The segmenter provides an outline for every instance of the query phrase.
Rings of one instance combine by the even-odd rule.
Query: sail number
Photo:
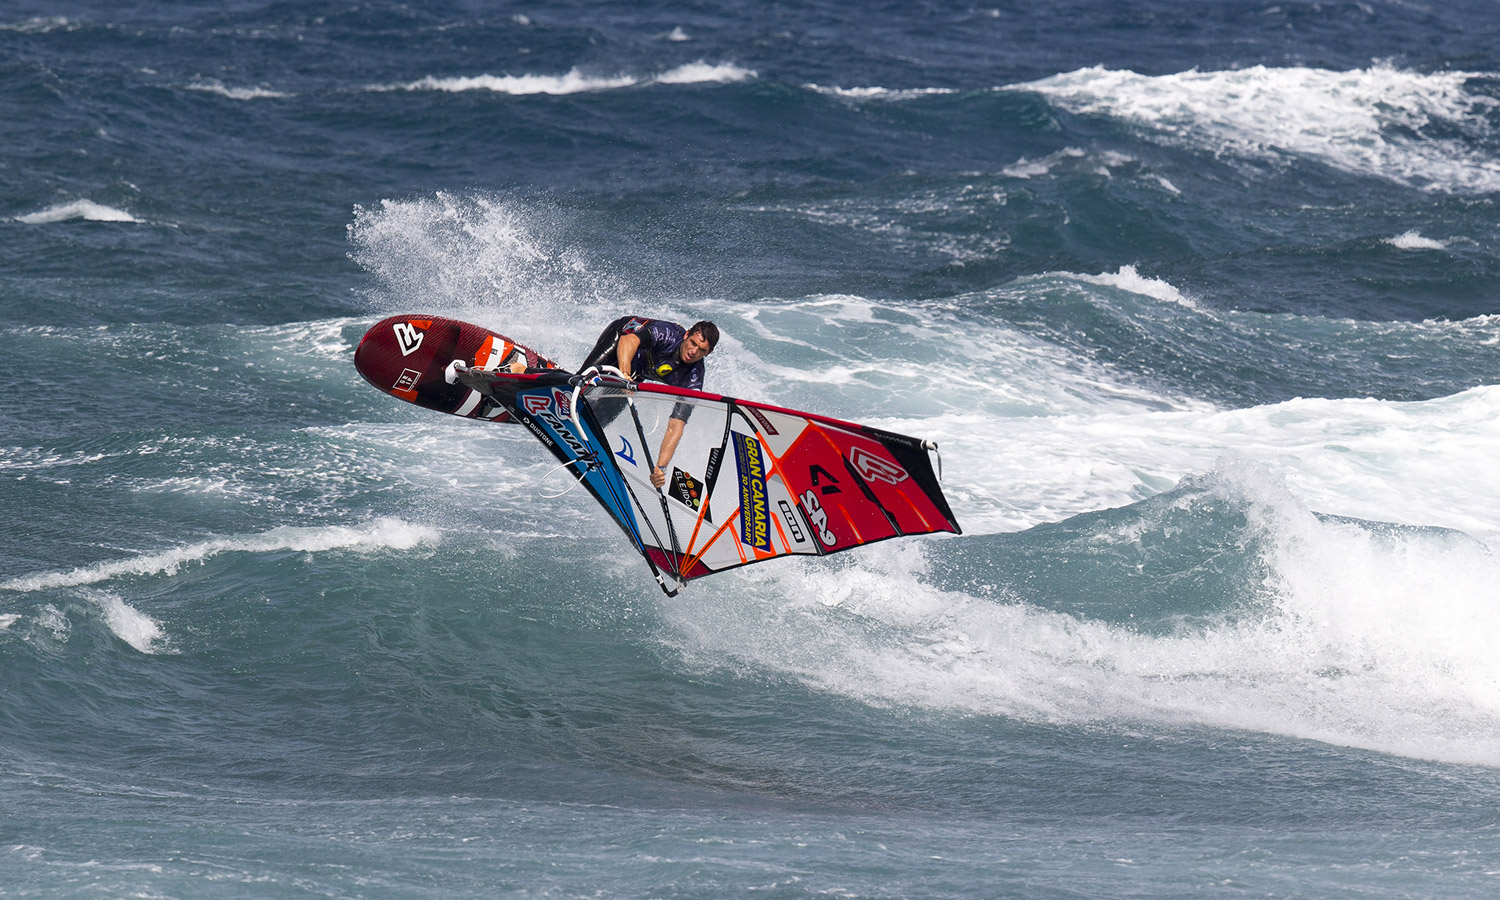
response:
[[[831,547],[836,543],[836,539],[828,526],[828,512],[822,509],[818,496],[813,490],[808,490],[801,496],[802,504],[810,523],[817,532],[820,539],[825,546]]]

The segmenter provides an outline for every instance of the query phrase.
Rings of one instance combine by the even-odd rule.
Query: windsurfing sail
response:
[[[545,372],[517,375],[470,367],[457,360],[447,369],[450,382],[465,384],[507,409],[558,457],[618,523],[669,595],[690,580],[736,567],[789,555],[824,555],[891,538],[937,532],[962,533],[935,476],[928,451],[936,446],[909,436],[795,410],[648,382],[638,386],[615,374]],[[667,483],[659,492],[650,480],[663,439],[680,422],[681,438],[663,468]]]

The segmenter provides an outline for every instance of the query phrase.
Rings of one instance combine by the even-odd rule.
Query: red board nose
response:
[[[552,362],[502,336],[476,325],[436,316],[416,314],[392,316],[378,322],[367,331],[355,351],[355,365],[360,374],[376,388],[406,401],[436,411],[472,417],[479,415],[482,407],[474,402],[469,389],[459,384],[449,384],[444,377],[446,368],[456,359],[473,366],[497,365],[513,345],[524,353],[527,366],[549,368],[555,366]],[[507,421],[508,417],[490,417],[490,421]]]
[[[360,374],[375,387],[409,402],[446,412],[463,399],[466,389],[446,383],[442,375],[449,363],[464,356],[458,350],[462,328],[460,322],[434,317],[412,316],[394,316],[378,322],[365,335],[355,352],[355,365]]]

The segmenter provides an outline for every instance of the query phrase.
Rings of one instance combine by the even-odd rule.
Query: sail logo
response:
[[[622,445],[620,449],[614,452],[616,456],[624,460],[632,466],[637,466],[633,447],[629,441],[624,435],[619,436]]]
[[[767,492],[767,482],[764,452],[758,440],[737,432],[732,432],[736,462],[740,477],[740,502],[741,536],[744,543],[757,548],[768,551],[772,549],[770,538],[771,518]]]
[[[894,485],[898,484],[909,477],[907,472],[896,463],[881,458],[860,447],[854,447],[850,454],[849,460],[857,473],[867,481],[879,481]]]
[[[793,508],[785,499],[778,501],[780,509],[795,543],[800,544],[806,540]]]
[[[419,330],[411,323],[396,323],[393,328],[401,354],[405,357],[416,351],[421,345],[425,336],[424,332]]]
[[[685,471],[674,467],[672,481],[672,494],[685,505],[695,510],[702,509],[706,520],[712,523],[712,519],[705,508],[704,490],[704,484]]]
[[[739,408],[749,413],[758,423],[764,433],[775,436],[780,435],[777,429],[771,422],[761,411],[753,406],[745,405],[741,405]]]
[[[801,502],[810,524],[816,531],[820,540],[825,546],[832,547],[838,542],[829,525],[829,516],[827,511],[821,507],[821,503],[816,492],[812,490],[806,490],[801,498]]]
[[[554,404],[561,405],[566,404],[566,396],[560,391],[554,390],[553,395],[541,394],[528,394],[522,397],[521,406],[529,414],[543,423],[563,442],[576,458],[589,459],[593,455],[554,410]]]
[[[531,394],[522,398],[522,407],[529,413],[533,415],[540,415],[545,411],[550,411],[551,401],[546,395]]]

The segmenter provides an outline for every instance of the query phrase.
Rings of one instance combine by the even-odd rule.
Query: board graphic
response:
[[[514,420],[508,411],[467,386],[448,380],[447,369],[455,359],[473,368],[490,369],[506,366],[514,359],[523,360],[530,370],[555,369],[557,364],[509,338],[473,324],[436,316],[404,315],[383,319],[368,330],[355,352],[355,366],[362,376],[378,389],[425,408],[462,417],[503,423]]]

